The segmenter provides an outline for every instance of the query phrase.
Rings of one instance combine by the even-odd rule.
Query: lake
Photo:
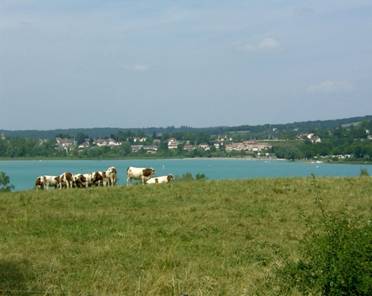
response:
[[[33,188],[35,178],[40,175],[58,175],[66,171],[74,173],[79,173],[90,172],[98,170],[105,170],[110,166],[114,166],[118,169],[119,175],[119,184],[125,184],[125,177],[127,166],[148,167],[152,167],[156,169],[156,175],[163,175],[172,174],[176,176],[189,172],[194,174],[199,173],[203,173],[210,179],[241,179],[275,177],[295,177],[308,176],[312,174],[319,176],[358,176],[362,168],[367,169],[372,174],[372,165],[314,163],[299,161],[294,162],[282,160],[261,160],[239,159],[161,159],[157,160],[32,160],[0,161],[0,171],[3,171],[10,176],[11,182],[17,191],[30,189]]]

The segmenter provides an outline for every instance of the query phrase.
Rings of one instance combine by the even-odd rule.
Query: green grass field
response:
[[[351,215],[358,215],[368,218],[372,212],[372,178],[360,178],[288,179],[233,181],[199,181],[150,186],[140,186],[42,192],[32,191],[0,194],[0,295],[216,295],[275,295],[276,287],[272,279],[276,267],[283,265],[285,258],[296,258],[300,240],[307,230],[306,223],[319,219],[320,213],[315,200],[321,200],[327,212],[346,211]]]

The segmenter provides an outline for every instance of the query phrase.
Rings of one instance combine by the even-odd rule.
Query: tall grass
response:
[[[79,189],[45,192],[21,192],[0,194],[0,295],[29,295],[30,291],[44,295],[273,295],[280,290],[272,277],[278,266],[284,265],[283,258],[294,260],[299,259],[299,242],[307,230],[306,223],[319,221],[321,215],[314,202],[315,196],[321,200],[325,208],[332,212],[347,209],[350,214],[368,217],[372,211],[372,183],[368,178],[307,179],[290,179],[230,181],[182,182],[161,185],[108,188]]]

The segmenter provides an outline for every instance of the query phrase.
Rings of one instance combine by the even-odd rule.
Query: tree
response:
[[[15,188],[14,187],[14,186],[10,184],[10,180],[9,176],[7,176],[4,172],[0,171],[0,192],[8,192]]]
[[[322,295],[326,296],[341,295],[372,295],[372,281],[371,276],[372,268],[371,264],[372,256],[372,249],[371,245],[372,233],[372,224],[357,217],[350,216],[343,213],[333,214],[323,213],[320,221],[313,224],[308,232],[300,243],[299,259],[295,261],[287,261],[287,263],[283,268],[278,270],[280,285],[283,290],[281,293],[287,295],[295,288],[303,295]]]
[[[84,143],[86,139],[90,138],[85,134],[80,132],[76,135],[76,139],[77,145],[80,145]]]

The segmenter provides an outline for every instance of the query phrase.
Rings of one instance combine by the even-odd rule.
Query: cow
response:
[[[58,186],[59,188],[60,180],[60,176],[42,176],[42,181],[46,189],[49,189],[50,186],[54,187],[56,189]]]
[[[173,181],[174,179],[173,175],[165,175],[167,176],[163,176],[153,177],[151,178],[146,181],[146,184],[154,184],[169,183]]]
[[[88,187],[93,185],[95,182],[95,173],[86,173],[81,175],[83,176],[85,180],[84,184],[87,189]]]
[[[95,175],[95,181],[94,181],[97,186],[109,186],[109,178],[107,176],[106,171],[98,171],[94,173]]]
[[[65,172],[59,176],[60,178],[59,188],[61,189],[65,187],[68,188],[72,188],[74,180],[73,179],[73,175],[69,172]]]
[[[75,187],[82,188],[86,186],[86,183],[87,181],[83,174],[74,174],[73,177],[73,186]]]
[[[117,182],[117,171],[115,167],[109,167],[106,171],[106,176],[108,179],[108,186],[115,186]]]
[[[85,187],[94,186],[92,185],[98,186],[102,184],[105,177],[105,174],[101,174],[103,173],[101,172],[96,171],[89,174],[84,174],[82,175],[86,178]]]
[[[40,176],[36,178],[35,183],[35,188],[38,189],[44,189],[44,187],[43,176]]]
[[[127,172],[127,185],[130,183],[128,182],[134,179],[141,180],[143,184],[155,174],[155,170],[152,168],[144,168],[128,167]]]

